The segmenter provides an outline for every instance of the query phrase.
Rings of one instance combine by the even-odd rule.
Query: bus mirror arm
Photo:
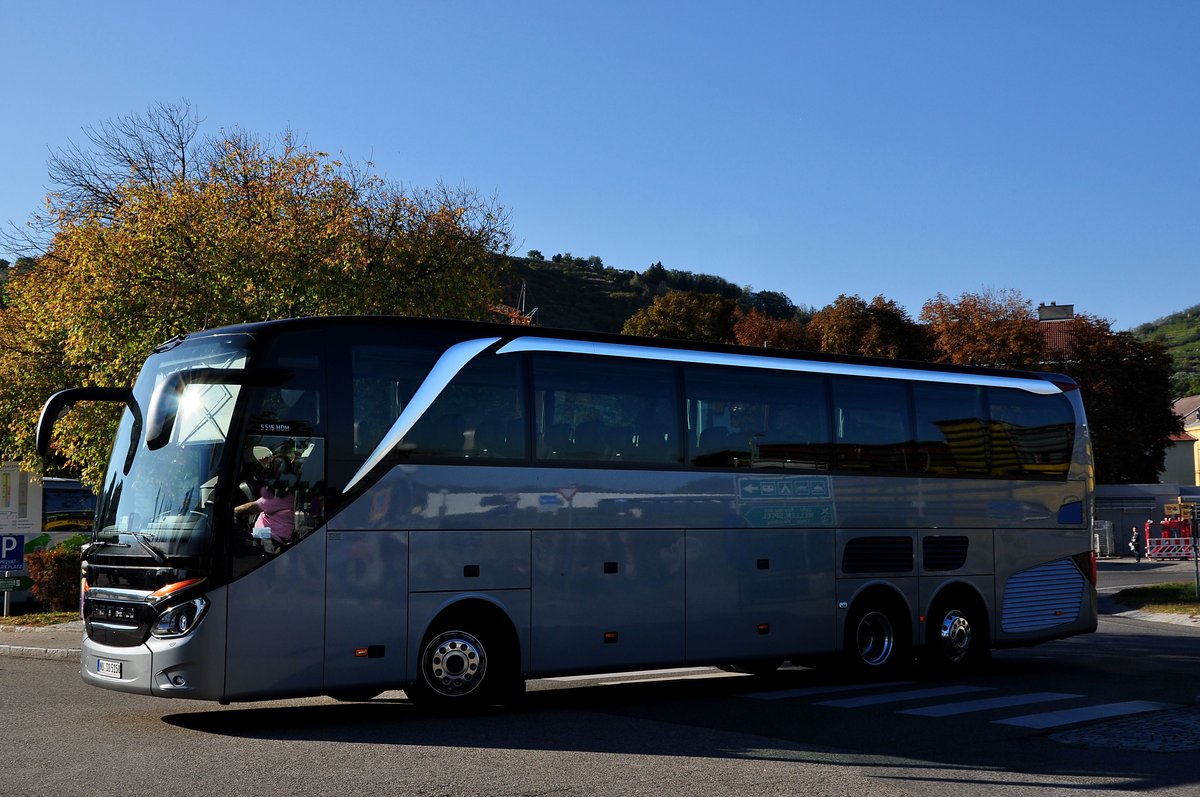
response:
[[[194,384],[213,384],[271,386],[286,384],[292,377],[292,372],[280,369],[242,370],[214,368],[194,368],[172,372],[156,385],[150,403],[146,427],[146,445],[151,450],[159,450],[170,441],[179,407],[179,400],[187,386]]]
[[[43,407],[38,421],[36,435],[36,448],[39,458],[44,461],[49,456],[52,429],[55,423],[61,418],[79,401],[95,401],[132,403],[132,388],[83,387],[63,390],[55,393],[48,399]]]

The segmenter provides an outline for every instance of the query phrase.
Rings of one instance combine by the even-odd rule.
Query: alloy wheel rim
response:
[[[483,681],[487,668],[487,657],[484,647],[477,638],[468,633],[460,631],[449,631],[439,635],[429,642],[422,658],[422,670],[425,680],[434,691],[441,695],[449,697],[462,697],[476,690]]]

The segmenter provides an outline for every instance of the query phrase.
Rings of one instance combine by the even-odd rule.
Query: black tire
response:
[[[983,612],[975,601],[958,599],[954,596],[947,600],[939,599],[927,614],[925,647],[922,658],[932,668],[948,672],[965,672],[985,665],[990,659],[990,648],[987,625]]]
[[[844,653],[848,664],[858,672],[869,675],[891,675],[911,665],[911,648],[909,623],[893,602],[868,599],[856,603],[848,616],[845,631]]]
[[[437,627],[431,632],[422,646],[417,672],[413,682],[405,691],[410,700],[418,704],[451,707],[472,707],[510,701],[524,692],[524,684],[515,665],[515,658],[510,652],[502,635],[482,628],[473,623],[451,622]]]

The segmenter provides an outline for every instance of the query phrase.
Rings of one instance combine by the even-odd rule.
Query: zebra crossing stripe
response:
[[[1128,701],[1117,703],[1105,704],[1029,715],[992,721],[996,724],[1002,724],[1034,729],[1044,729],[1094,720],[1149,712],[1169,708],[1169,704],[1146,701]]]
[[[791,689],[757,693],[748,693],[739,696],[745,698],[759,700],[775,700],[796,698],[882,688],[890,688],[909,685],[913,682],[905,681],[892,682],[826,686]]]
[[[815,705],[844,708],[855,708],[899,702],[940,697],[984,691],[994,691],[993,687],[981,687],[963,685],[895,692],[842,699],[816,703]]]
[[[674,675],[654,678],[627,679],[603,681],[599,682],[597,686],[624,686],[628,685],[667,682],[678,682],[686,680],[708,680],[724,678],[745,678],[744,674],[718,671],[710,671],[697,673]]]
[[[682,674],[704,672],[709,671],[713,668],[703,667],[689,667],[655,670],[649,670],[569,676],[563,676],[547,678],[542,680],[558,682],[568,682],[585,681],[616,677],[629,678],[646,675],[664,676],[677,673]]]
[[[943,704],[920,708],[902,710],[896,713],[930,717],[945,717],[977,712],[1062,700],[1085,697],[1077,694],[1046,692],[1031,693]]]

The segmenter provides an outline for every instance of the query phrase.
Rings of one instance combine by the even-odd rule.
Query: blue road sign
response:
[[[0,537],[0,571],[15,571],[24,569],[24,535],[5,535]]]

